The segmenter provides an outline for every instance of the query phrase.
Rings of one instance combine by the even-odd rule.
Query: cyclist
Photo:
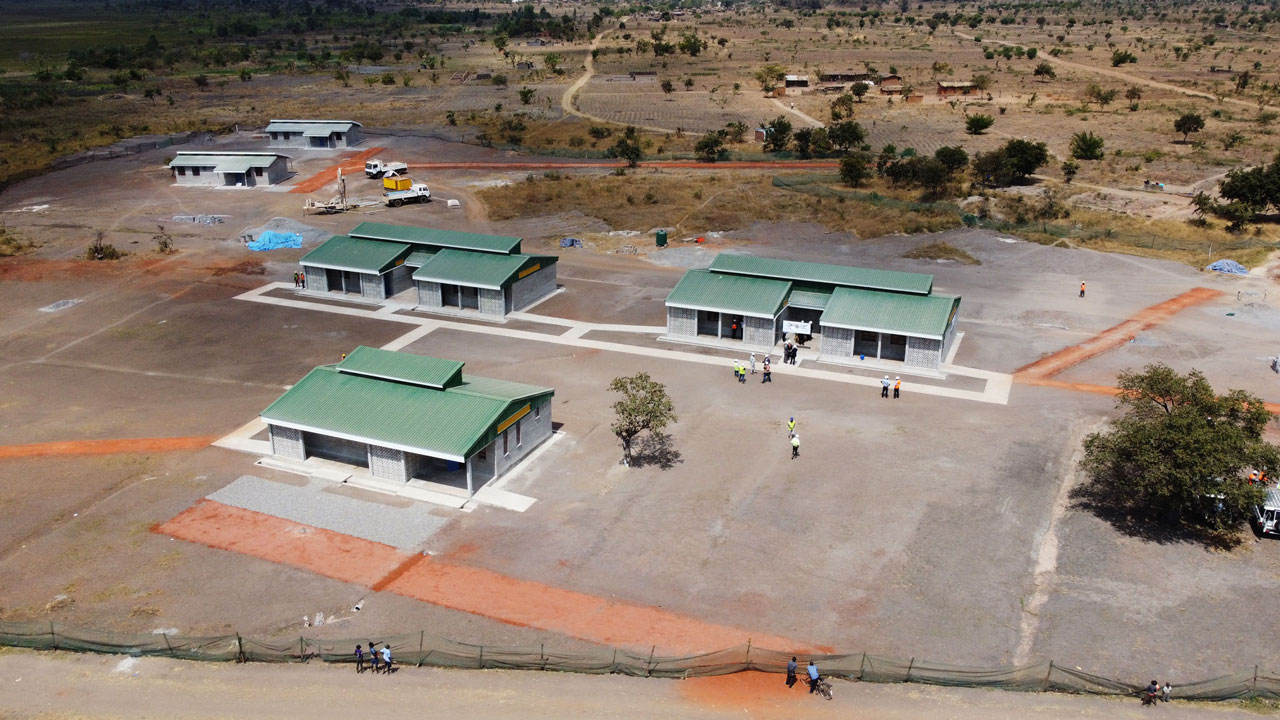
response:
[[[807,669],[809,680],[809,693],[812,694],[817,691],[818,685],[821,678],[819,671],[813,660],[810,660]]]

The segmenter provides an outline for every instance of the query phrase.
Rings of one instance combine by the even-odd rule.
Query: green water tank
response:
[[[663,230],[658,230],[656,234],[656,245],[659,247],[666,247],[668,239],[668,235],[667,231]]]

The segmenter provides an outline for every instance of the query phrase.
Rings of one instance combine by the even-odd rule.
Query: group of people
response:
[[[756,375],[756,354],[752,352],[748,361],[732,360],[735,378],[740,383],[745,383],[747,379],[748,370],[751,375]],[[771,358],[767,355],[763,358],[762,369],[762,383],[771,383]]]
[[[393,672],[392,665],[392,655],[388,644],[384,644],[380,651],[374,642],[369,642],[367,654],[360,644],[356,646],[354,653],[356,664],[357,674],[365,671],[365,660],[367,655],[370,663],[370,668],[374,673],[383,672],[389,674]]]
[[[882,398],[889,398],[890,387],[892,386],[892,396],[894,400],[900,398],[901,382],[900,376],[895,377],[893,382],[891,383],[888,375],[885,375],[881,382],[882,389],[881,394]]]
[[[799,454],[799,441],[798,434],[795,432],[796,422],[794,417],[790,417],[788,423],[789,439],[792,450],[791,458],[794,459],[798,458]]]
[[[788,340],[784,345],[784,355],[783,360],[784,364],[788,364],[796,365],[799,347]]]
[[[810,694],[817,691],[818,684],[821,679],[819,671],[814,661],[810,660],[806,669],[807,670],[809,690]],[[789,689],[797,683],[797,674],[798,668],[797,659],[794,655],[786,666],[786,684]]]
[[[1156,680],[1152,680],[1145,690],[1145,704],[1154,704],[1157,699],[1163,702],[1169,702],[1171,698],[1171,693],[1172,689],[1170,683],[1166,681],[1162,687]]]
[[[305,273],[301,272],[296,272],[293,274],[294,284],[295,288],[301,288],[305,289],[306,285],[306,277]]]

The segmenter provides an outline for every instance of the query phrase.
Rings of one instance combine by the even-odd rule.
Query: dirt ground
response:
[[[1273,594],[1280,544],[1251,540],[1232,553],[1141,541],[1061,503],[1080,438],[1113,412],[1109,397],[1015,384],[1007,406],[912,394],[909,377],[900,401],[882,401],[874,390],[776,374],[774,385],[735,385],[725,368],[443,328],[415,342],[406,350],[465,360],[469,372],[556,387],[554,416],[565,434],[507,488],[538,499],[529,511],[446,512],[451,521],[423,547],[444,563],[816,645],[968,665],[1012,663],[1023,646],[1036,656],[1123,678],[1196,678],[1274,662],[1273,639],[1257,630],[1255,613]],[[859,240],[804,223],[762,224],[715,239],[707,249],[640,247],[640,256],[621,256],[547,246],[572,217],[533,217],[490,223],[468,206],[468,188],[512,174],[443,170],[426,179],[445,197],[463,197],[463,212],[433,205],[342,216],[302,216],[296,193],[173,188],[154,153],[59,172],[18,185],[0,197],[7,224],[43,244],[32,256],[1,260],[0,429],[8,444],[219,436],[244,424],[309,369],[361,344],[381,346],[410,329],[401,323],[234,300],[243,291],[289,278],[303,249],[251,254],[235,238],[279,215],[337,234],[367,219],[525,235],[531,248],[559,253],[562,291],[533,312],[592,322],[661,325],[662,299],[694,257],[728,248],[779,257],[932,272],[937,290],[961,294],[959,364],[1005,374],[1105,331],[1146,308],[1202,286],[1222,293],[1055,377],[1069,382],[1112,383],[1117,370],[1158,359],[1280,402],[1266,359],[1280,315],[1271,279],[1217,276],[1166,262],[1031,244],[982,230]],[[160,444],[140,453],[1,457],[0,509],[11,521],[0,525],[0,617],[136,631],[175,627],[184,634],[235,630],[255,636],[297,636],[302,617],[322,612],[340,619],[318,631],[329,637],[423,628],[467,642],[584,647],[582,637],[427,603],[150,531],[243,474],[285,479],[241,454],[217,448],[179,449]],[[679,413],[671,467],[622,468],[610,424],[608,380],[644,369],[669,386]],[[902,259],[903,252],[942,239],[972,254],[981,266]],[[397,137],[391,147],[445,158],[504,158],[502,153]],[[131,257],[110,265],[76,260],[98,227]],[[337,163],[341,153],[297,153],[298,179]],[[801,460],[789,461],[783,422],[794,414],[806,442]],[[178,254],[162,257],[150,252],[157,224],[176,234]],[[172,215],[228,214],[222,225],[181,225]],[[1045,537],[1054,538],[1055,564],[1041,566]],[[42,311],[59,300],[81,300],[63,310]],[[1089,281],[1089,298],[1075,296],[1081,279]],[[72,176],[88,191],[65,192]]]

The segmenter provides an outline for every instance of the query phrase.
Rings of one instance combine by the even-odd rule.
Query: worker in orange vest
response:
[[[1086,287],[1086,282],[1082,281],[1080,286],[1080,290],[1079,297],[1085,297]]]
[[[1255,485],[1259,479],[1259,475],[1257,471],[1253,471],[1250,475],[1247,482],[1251,485]]]

